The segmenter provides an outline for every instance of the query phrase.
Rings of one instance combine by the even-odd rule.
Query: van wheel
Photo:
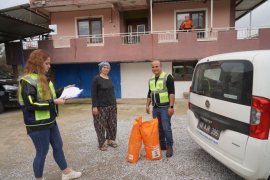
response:
[[[4,110],[4,107],[2,101],[0,99],[0,112],[1,114]]]

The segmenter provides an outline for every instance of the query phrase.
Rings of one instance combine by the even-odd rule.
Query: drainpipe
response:
[[[153,31],[153,29],[152,31],[153,27],[153,23],[152,10],[152,0],[150,0],[150,27],[151,25],[150,30],[151,35]]]
[[[23,48],[23,43],[21,38],[20,43],[20,49],[21,63],[22,67],[24,67],[25,63],[24,55]]]
[[[250,11],[249,24],[249,37],[251,37],[251,33],[252,29],[251,30],[252,26],[252,11]]]
[[[210,17],[211,15],[210,20],[211,18],[210,23],[210,29],[212,32],[213,24],[213,0],[211,0],[211,13]]]

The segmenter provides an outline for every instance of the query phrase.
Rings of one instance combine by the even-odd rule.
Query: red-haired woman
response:
[[[47,77],[47,74],[50,68],[50,56],[42,50],[38,49],[31,53],[24,70],[24,74],[20,80],[18,96],[22,111],[27,132],[32,140],[36,150],[36,155],[33,162],[33,166],[34,174],[36,179],[43,179],[43,172],[45,160],[49,149],[49,145],[51,144],[53,151],[53,156],[56,162],[62,171],[62,180],[65,180],[77,178],[81,176],[81,172],[77,172],[68,167],[63,150],[63,144],[56,120],[57,112],[57,105],[61,105],[65,103],[65,99],[56,97],[61,94],[63,89],[58,92],[56,92],[52,83]]]

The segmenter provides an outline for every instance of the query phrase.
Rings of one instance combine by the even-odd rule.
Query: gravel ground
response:
[[[146,180],[153,179],[168,179],[172,180],[177,179],[183,180],[188,179],[222,179],[220,180],[242,179],[209,155],[196,144],[192,140],[188,134],[186,128],[187,121],[185,113],[177,113],[172,117],[172,124],[174,140],[174,156],[171,158],[166,158],[165,151],[162,152],[163,156],[163,160],[153,161],[149,161],[144,158],[144,149],[141,150],[141,159],[135,164],[128,163],[125,158],[127,154],[127,146],[133,120],[138,112],[143,112],[144,108],[144,104],[139,102],[136,106],[119,102],[118,111],[119,116],[117,137],[116,142],[120,145],[116,149],[110,148],[105,152],[98,151],[98,146],[89,106],[88,104],[70,104],[61,109],[62,115],[58,118],[58,122],[64,143],[64,149],[67,161],[75,170],[79,170],[83,172],[82,180],[92,180],[121,179],[125,180],[134,179]],[[0,180],[13,180],[17,179],[24,180],[33,179],[32,166],[32,161],[34,154],[34,149],[31,140],[26,134],[21,118],[21,114],[19,110],[13,110],[0,115],[0,144],[2,148],[0,150]],[[55,180],[60,179],[61,173],[53,159],[51,149],[46,160],[44,175],[47,180]],[[144,121],[151,117],[142,113]],[[178,108],[179,112],[183,109],[180,102]]]

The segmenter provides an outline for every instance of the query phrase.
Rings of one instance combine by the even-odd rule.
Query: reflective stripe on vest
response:
[[[21,80],[24,80],[33,86],[37,89],[37,100],[40,101],[44,101],[42,92],[41,85],[38,81],[38,75],[36,74],[30,74],[21,78],[20,83],[21,83]],[[39,121],[40,120],[49,119],[50,117],[50,110],[35,110],[35,120]],[[24,105],[23,99],[21,93],[21,84],[19,86],[18,95],[19,103],[21,106]],[[56,97],[56,95],[54,87],[52,82],[50,80],[49,85],[49,87],[52,94],[54,100]],[[50,104],[46,103],[36,103],[40,106],[44,105],[47,106]],[[28,97],[31,104],[35,104],[32,100],[31,96]]]
[[[162,106],[168,106],[169,102],[169,98],[168,91],[166,84],[168,74],[164,72],[162,72],[159,77],[157,81],[155,83],[155,76],[152,77],[149,81],[149,85],[151,92],[152,103],[153,105]],[[158,100],[157,98],[158,95]]]

